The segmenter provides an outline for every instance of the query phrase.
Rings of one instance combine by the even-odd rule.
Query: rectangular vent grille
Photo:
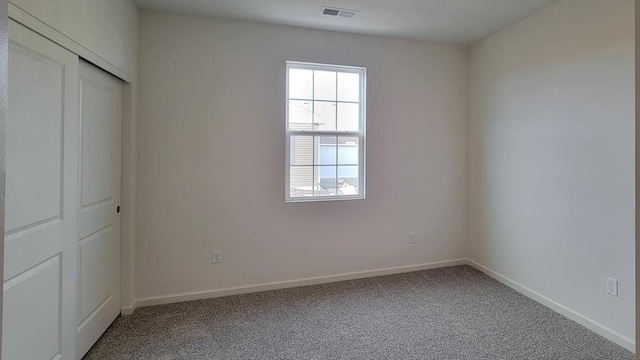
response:
[[[353,10],[342,9],[336,8],[325,7],[327,6],[321,8],[321,14],[323,15],[348,18],[353,18],[356,14],[359,11]]]

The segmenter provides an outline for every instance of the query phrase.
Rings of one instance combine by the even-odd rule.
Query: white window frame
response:
[[[306,202],[329,201],[356,200],[361,200],[366,198],[366,181],[365,177],[366,173],[366,68],[360,67],[313,63],[293,61],[286,61],[286,90],[285,107],[286,111],[285,124],[286,149],[285,166],[285,202]],[[360,131],[291,130],[289,128],[289,81],[290,69],[297,69],[351,73],[360,74],[360,97],[359,104],[360,112],[359,127]],[[358,137],[359,141],[358,169],[359,181],[358,194],[354,195],[312,196],[298,197],[291,197],[290,181],[291,155],[291,137],[297,135],[338,136]],[[305,100],[314,100],[312,99],[302,99]]]

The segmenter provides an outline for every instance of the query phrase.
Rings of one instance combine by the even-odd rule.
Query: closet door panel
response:
[[[77,213],[78,163],[78,92],[79,60],[77,56],[17,23],[10,22],[8,115],[7,132],[7,161],[5,254],[2,359],[30,360],[75,359],[76,243]]]
[[[82,357],[98,339],[120,312],[120,221],[117,209],[120,204],[122,92],[123,88],[122,81],[83,61],[80,65],[80,122],[81,126],[80,155],[80,170],[78,247],[79,251],[77,327],[77,358]]]

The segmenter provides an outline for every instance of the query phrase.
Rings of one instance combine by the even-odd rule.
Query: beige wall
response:
[[[461,47],[250,23],[145,12],[141,13],[138,174],[137,289],[141,298],[433,262],[464,257],[465,105],[467,101],[467,50]],[[284,204],[284,171],[285,60],[367,66],[368,78],[367,200]],[[222,250],[223,264],[211,265],[211,251]],[[417,232],[418,244],[409,244],[409,232]]]
[[[11,0],[12,4],[41,20],[46,24],[105,60],[130,76],[134,75],[137,60],[131,55],[136,52],[137,9],[131,0]]]
[[[564,0],[474,46],[471,53],[471,97],[469,131],[469,252],[472,259],[618,335],[632,349],[635,336],[634,303],[635,286],[634,266],[634,0]],[[607,295],[606,281],[608,277],[619,279],[619,298]]]

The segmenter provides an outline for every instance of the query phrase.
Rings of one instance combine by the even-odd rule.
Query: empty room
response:
[[[640,161],[636,121],[636,0],[0,0],[0,227],[4,234],[0,257],[2,280],[1,360],[281,360],[636,359],[636,163]]]

